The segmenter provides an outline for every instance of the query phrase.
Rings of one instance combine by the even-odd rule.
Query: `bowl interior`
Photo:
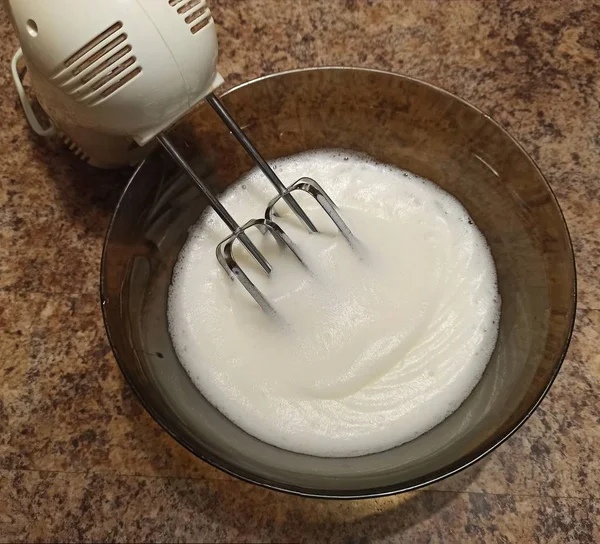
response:
[[[476,109],[444,91],[410,78],[380,72],[342,68],[306,70],[275,75],[242,86],[225,95],[223,102],[268,160],[316,148],[341,148],[367,153],[376,159],[411,171],[435,182],[462,202],[489,242],[496,264],[503,303],[498,344],[481,382],[456,412],[422,437],[385,452],[351,459],[327,459],[291,453],[264,443],[243,432],[206,401],[191,382],[176,357],[168,333],[166,314],[168,288],[173,268],[190,226],[198,219],[208,202],[160,151],[153,154],[137,171],[122,197],[107,236],[102,269],[102,297],[106,326],[120,367],[147,409],[175,438],[200,457],[240,477],[275,488],[314,496],[359,497],[402,491],[423,485],[463,468],[501,442],[525,420],[543,396],[558,371],[569,340],[575,308],[574,263],[569,237],[561,212],[545,180],[529,157],[500,127]],[[253,167],[245,153],[206,105],[199,106],[170,133],[199,174],[218,192]]]

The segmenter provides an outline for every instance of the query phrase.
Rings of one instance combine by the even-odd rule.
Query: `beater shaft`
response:
[[[160,134],[156,137],[159,142],[177,164],[200,189],[209,201],[214,210],[234,234],[239,233],[237,237],[268,275],[272,269],[269,263],[248,237],[245,232],[241,231],[240,227],[226,209],[212,193],[181,155],[176,148],[164,134]]]
[[[214,110],[242,146],[273,185],[298,218],[298,219],[304,223],[311,232],[318,232],[315,226],[308,216],[292,196],[287,193],[287,188],[259,152],[222,104],[214,94],[210,93],[205,98],[207,102]]]

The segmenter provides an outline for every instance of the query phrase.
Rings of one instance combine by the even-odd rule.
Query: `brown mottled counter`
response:
[[[235,480],[199,461],[166,435],[141,407],[122,378],[106,340],[99,306],[98,283],[102,241],[113,208],[130,171],[104,173],[82,164],[58,144],[41,141],[27,128],[9,72],[9,60],[17,45],[4,12],[0,16],[0,113],[3,120],[0,135],[0,542],[33,541],[101,541],[442,542],[599,542],[600,534],[600,4],[587,0],[560,1],[296,0],[224,0],[211,2],[220,35],[222,73],[230,86],[267,73],[305,66],[346,65],[380,68],[419,77],[454,92],[490,114],[513,134],[536,160],[557,194],[571,231],[578,264],[579,304],[576,331],[565,363],[552,390],[535,414],[513,438],[472,468],[427,489],[395,497],[358,502],[306,500],[260,489]]]

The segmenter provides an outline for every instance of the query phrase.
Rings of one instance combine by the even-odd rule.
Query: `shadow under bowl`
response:
[[[558,372],[568,345],[573,325],[576,302],[574,257],[567,228],[554,195],[537,167],[521,147],[495,122],[466,102],[438,88],[415,79],[372,70],[345,68],[322,68],[287,72],[263,78],[230,90],[222,99],[225,105],[268,160],[313,149],[340,148],[368,154],[377,160],[428,178],[461,201],[487,239],[495,260],[503,304],[497,346],[480,383],[455,413],[427,433],[410,442],[380,453],[354,458],[322,458],[285,451],[254,438],[232,423],[207,401],[188,378],[172,347],[167,324],[167,296],[173,268],[189,230],[207,207],[207,201],[162,152],[156,151],[138,168],[124,192],[113,217],[105,243],[101,276],[102,309],[109,338],[121,370],[147,410],[174,438],[200,458],[240,478],[267,487],[312,497],[363,498],[402,492],[427,485],[469,466],[499,445],[527,419],[545,395]],[[169,135],[197,171],[217,193],[222,191],[254,166],[208,106],[203,103],[176,126]]]

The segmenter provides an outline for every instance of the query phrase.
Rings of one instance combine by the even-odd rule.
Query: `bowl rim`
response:
[[[320,67],[310,67],[288,70],[266,75],[241,83],[224,92],[221,96],[224,97],[248,86],[283,76],[306,72],[331,71],[349,71],[379,74],[402,79],[428,87],[457,101],[487,119],[509,139],[537,171],[558,211],[568,243],[568,253],[573,279],[569,321],[567,335],[548,382],[538,396],[524,412],[515,425],[501,436],[486,442],[460,458],[454,463],[420,478],[415,478],[402,484],[393,484],[357,490],[333,491],[325,489],[308,488],[292,485],[286,485],[251,473],[206,452],[199,452],[183,437],[177,435],[163,418],[145,399],[142,391],[138,390],[119,354],[109,327],[106,306],[106,275],[105,270],[108,247],[117,213],[128,190],[145,164],[147,159],[143,160],[135,169],[122,192],[112,215],[104,240],[100,269],[100,299],[105,330],[114,356],[127,383],[150,416],[173,438],[196,457],[216,468],[242,481],[268,489],[308,498],[331,499],[363,499],[384,497],[416,490],[440,481],[456,474],[478,462],[510,438],[530,417],[544,399],[554,382],[565,359],[573,333],[576,318],[577,300],[577,273],[573,246],[567,223],[555,193],[535,161],[519,142],[503,127],[490,116],[474,105],[441,87],[414,77],[389,71],[369,68],[333,65]]]

